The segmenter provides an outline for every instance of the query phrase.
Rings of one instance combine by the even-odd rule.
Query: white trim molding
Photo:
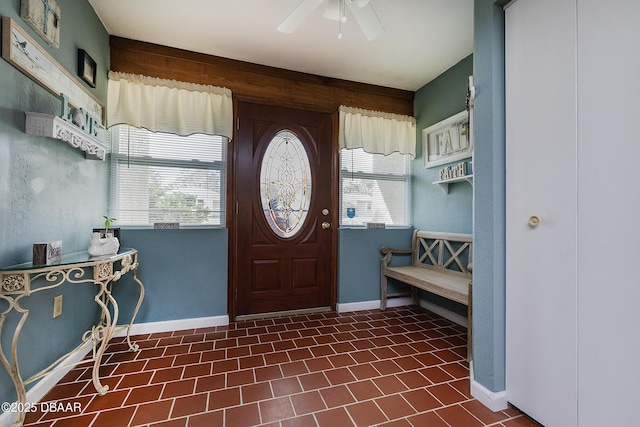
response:
[[[381,300],[372,300],[370,301],[365,301],[348,303],[336,304],[336,311],[339,313],[351,312],[356,311],[367,310],[380,309]],[[396,307],[401,306],[412,305],[412,300],[410,297],[402,298],[394,298],[388,300],[387,307]]]
[[[425,300],[426,299],[419,299],[420,307],[424,308],[449,320],[459,325],[466,327],[469,325],[466,317]],[[365,310],[380,309],[380,300],[372,300],[370,301],[366,301],[347,303],[337,304],[336,309],[337,313],[341,313]],[[413,300],[411,297],[389,298],[386,307],[397,307],[413,305]]]
[[[225,326],[229,324],[229,315],[222,315],[220,316],[205,317],[197,318],[183,319],[164,321],[141,323],[136,323],[132,325],[130,334],[131,336],[145,334],[191,329],[195,329],[219,326]],[[126,327],[117,336],[126,336]]]
[[[73,353],[60,363],[58,367],[45,376],[39,381],[33,385],[26,394],[26,403],[37,403],[70,371],[92,350],[92,345],[91,340],[87,341]],[[10,427],[16,419],[18,414],[17,412],[6,411],[0,414],[0,427]]]
[[[485,406],[494,412],[502,411],[508,408],[508,404],[506,391],[494,392],[491,391],[479,383],[475,381],[473,366],[473,360],[470,363],[470,391],[472,396]]]
[[[131,336],[179,330],[204,328],[218,326],[225,326],[229,324],[229,319],[228,315],[154,322],[144,323],[137,323],[132,325],[130,334]],[[37,403],[70,371],[92,350],[91,341],[87,341],[80,349],[61,362],[58,368],[45,376],[32,387],[27,393],[27,397],[26,401],[30,403]],[[0,427],[11,427],[18,413],[6,411],[0,415]],[[115,327],[119,332],[116,336],[126,336],[127,332],[127,325]]]
[[[468,327],[468,321],[467,317],[461,315],[438,305],[430,302],[424,299],[420,299],[420,306],[453,322],[464,327]]]

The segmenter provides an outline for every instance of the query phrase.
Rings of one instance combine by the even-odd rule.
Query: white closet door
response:
[[[576,0],[519,0],[506,8],[506,240],[506,393],[510,402],[547,427],[568,427],[577,425],[577,193]]]
[[[579,0],[578,6],[579,180],[579,284],[579,425],[587,427],[640,425],[638,416],[640,373],[640,278],[639,274],[640,252],[640,184],[639,180],[640,158],[640,0],[618,0],[611,2],[596,0]]]

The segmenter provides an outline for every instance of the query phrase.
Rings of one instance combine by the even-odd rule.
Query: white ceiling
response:
[[[339,23],[322,17],[326,1],[292,34],[281,33],[275,29],[303,0],[89,0],[110,35],[118,36],[207,54],[323,76],[415,91],[470,54],[473,49],[473,0],[370,0],[371,4],[385,28],[384,34],[373,41],[367,40],[348,10],[342,39],[338,41]]]

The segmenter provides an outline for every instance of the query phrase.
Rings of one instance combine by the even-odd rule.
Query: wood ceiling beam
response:
[[[235,97],[252,101],[326,112],[335,112],[340,105],[408,115],[413,115],[413,104],[415,92],[325,77],[255,64],[117,37],[110,36],[111,70],[173,80],[225,87],[231,90]]]

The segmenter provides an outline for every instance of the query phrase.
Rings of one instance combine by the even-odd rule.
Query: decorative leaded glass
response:
[[[291,131],[285,130],[277,133],[268,145],[263,158],[260,173],[260,181],[261,197],[263,212],[270,227],[280,237],[289,238],[295,236],[303,226],[309,209],[311,197],[311,172],[309,159],[303,145],[297,135]]]

